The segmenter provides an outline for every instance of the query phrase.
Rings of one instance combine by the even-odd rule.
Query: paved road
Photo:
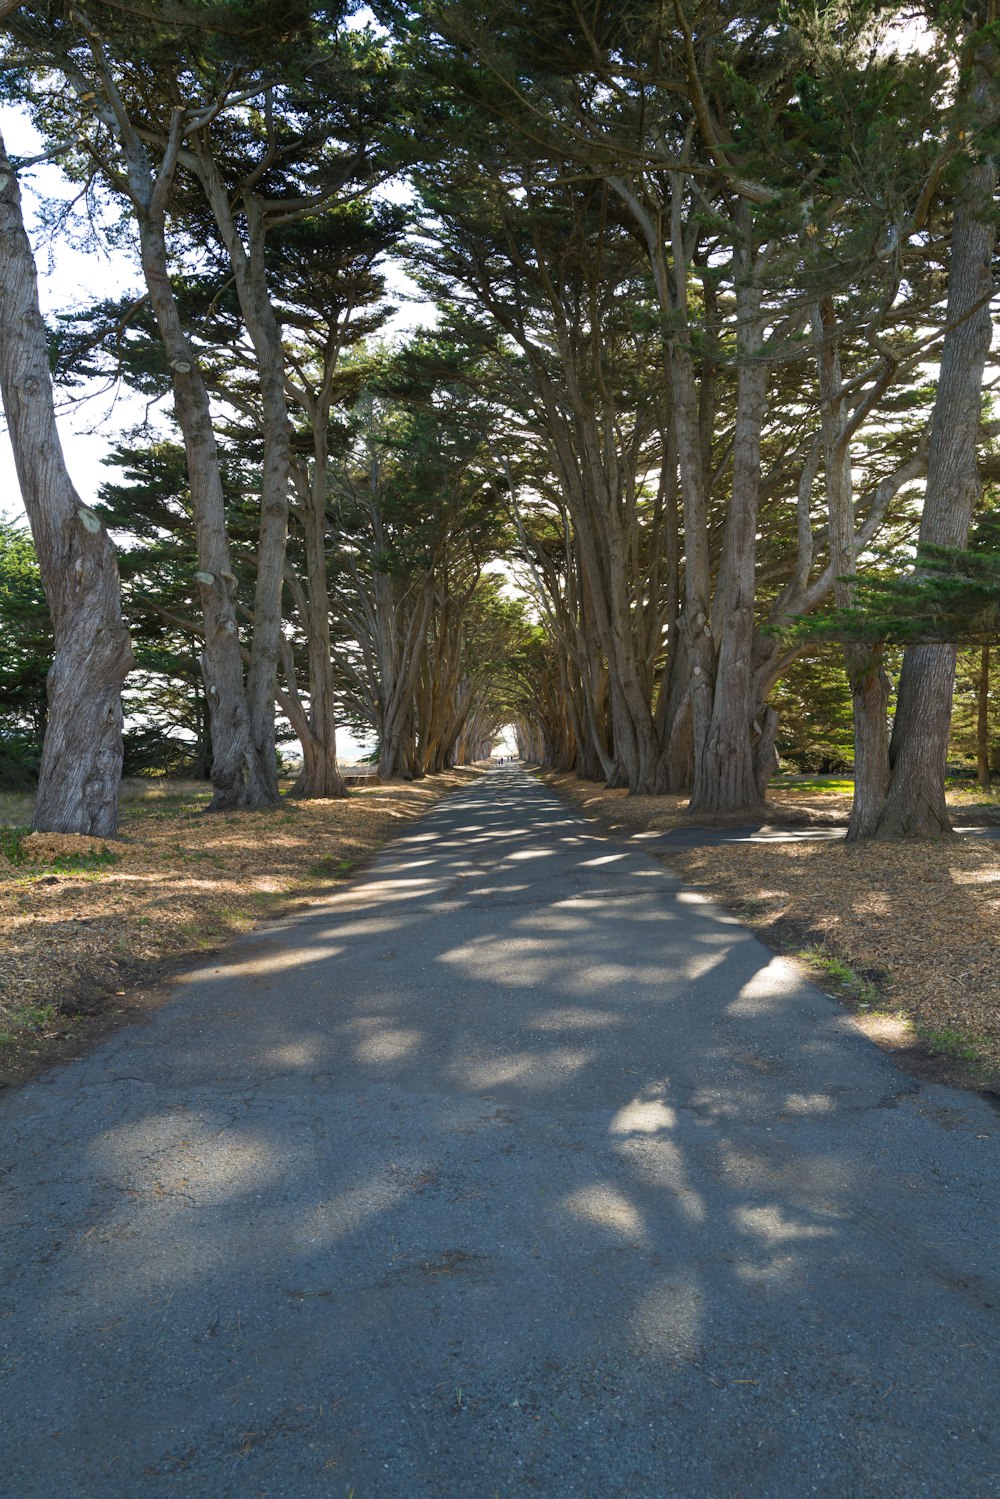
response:
[[[617,1499],[857,1499],[1000,1495],[997,1170],[1000,1115],[979,1097],[913,1083],[855,1033],[837,1006],[633,846],[602,838],[519,770],[494,772],[444,803],[381,858],[365,880],[302,918],[265,928],[240,943],[232,963],[193,972],[150,1022],[125,1029],[89,1058],[55,1071],[3,1102],[0,1264],[0,1488],[9,1499]]]

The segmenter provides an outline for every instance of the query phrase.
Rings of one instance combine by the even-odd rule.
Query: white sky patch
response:
[[[47,236],[39,223],[38,197],[69,200],[75,191],[56,164],[48,163],[22,169],[19,174],[26,225],[35,255],[41,308],[44,317],[78,308],[107,295],[111,289],[115,294],[139,285],[137,265],[125,253],[95,243],[84,249],[61,234],[54,238]],[[65,393],[56,392],[59,431],[70,476],[85,503],[94,503],[99,486],[112,476],[101,461],[123,432],[144,419],[147,401],[123,389],[108,390],[83,403],[69,404]],[[11,105],[0,105],[0,127],[10,157],[31,157],[45,149],[42,141],[23,111]],[[9,519],[23,517],[23,506],[5,423],[0,434],[0,516]]]
[[[925,18],[915,13],[909,17],[893,24],[886,29],[884,47],[887,52],[894,52],[904,55],[915,53],[925,54],[930,51],[935,44],[935,37]]]

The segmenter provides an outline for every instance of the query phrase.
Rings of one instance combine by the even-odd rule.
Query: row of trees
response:
[[[760,803],[774,764],[773,688],[801,648],[787,626],[825,604],[850,605],[858,560],[874,540],[911,535],[922,488],[921,541],[960,547],[978,500],[984,373],[991,335],[998,95],[992,21],[969,11],[927,17],[926,50],[903,51],[867,7],[756,8],[736,16],[720,5],[493,5],[461,0],[418,16],[385,6],[427,82],[422,128],[437,131],[444,163],[421,175],[427,284],[505,334],[509,401],[518,416],[509,469],[525,567],[557,651],[559,689],[544,736],[584,772],[639,792],[690,789],[692,810],[716,812]],[[844,651],[853,700],[856,792],[851,835],[939,832],[947,826],[943,787],[955,657],[951,645],[915,643],[905,650],[891,744],[888,733],[888,685],[879,644],[851,640]]]
[[[14,171],[5,159],[4,268],[4,398],[56,638],[35,824],[88,832],[114,831],[121,750],[121,685],[134,662],[121,616],[119,571],[107,531],[126,534],[120,563],[130,617],[141,624],[147,675],[153,663],[149,643],[190,660],[182,673],[206,722],[215,808],[267,806],[277,798],[276,706],[285,714],[302,746],[301,795],[344,795],[336,760],[335,717],[345,709],[377,733],[382,774],[419,775],[481,750],[497,730],[483,648],[523,626],[482,571],[502,542],[482,490],[492,411],[456,422],[448,364],[435,349],[380,372],[376,355],[359,347],[388,316],[377,262],[400,237],[402,215],[373,196],[391,170],[384,126],[400,87],[384,46],[346,24],[346,9],[221,4],[169,7],[156,19],[120,6],[21,8],[8,21],[6,90],[27,107],[50,147],[120,240],[135,244],[143,294],[89,308],[56,341],[61,373],[72,380],[109,372],[156,400],[168,394],[180,439],[117,452],[127,481],[104,487],[104,506],[83,506],[68,484],[52,416],[48,353]]]
[[[276,797],[276,708],[303,745],[302,793],[340,795],[334,724],[344,714],[377,733],[383,775],[418,774],[483,750],[508,716],[539,758],[638,792],[689,791],[696,812],[759,805],[774,767],[781,687],[805,649],[800,621],[828,609],[849,617],[868,549],[965,545],[994,431],[984,404],[993,294],[998,86],[993,18],[972,8],[926,15],[914,49],[891,8],[757,6],[737,17],[713,0],[583,6],[576,0],[378,0],[379,32],[353,25],[345,7],[202,2],[145,9],[114,3],[40,5],[7,16],[6,90],[27,106],[52,151],[139,257],[143,295],[87,310],[57,340],[65,377],[116,372],[152,398],[170,397],[180,442],[121,454],[128,480],[105,490],[106,513],[81,505],[58,466],[44,338],[10,163],[3,168],[2,281],[0,376],[56,635],[39,817],[108,832],[121,683],[131,663],[108,524],[132,538],[121,562],[131,619],[198,643],[216,807],[266,805]],[[948,826],[943,791],[956,647],[923,636],[905,642],[891,740],[884,635],[850,631],[842,655],[851,696],[856,790],[851,837],[939,832]],[[389,354],[373,343],[386,314],[379,264],[399,254],[439,310],[436,333]],[[505,555],[541,625],[532,629],[489,571]],[[414,200],[406,211],[386,206],[381,185],[405,177]],[[74,699],[89,704],[81,739]]]

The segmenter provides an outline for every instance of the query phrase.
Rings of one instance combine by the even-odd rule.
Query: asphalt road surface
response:
[[[836,1005],[636,846],[604,838],[520,770],[499,770],[454,795],[391,847],[364,878],[299,918],[259,929],[221,963],[191,972],[148,1022],[125,1028],[88,1058],[52,1071],[0,1103],[0,1493],[14,1499],[718,1499],[1000,1496],[998,1113],[980,1096],[915,1083],[866,1042]]]

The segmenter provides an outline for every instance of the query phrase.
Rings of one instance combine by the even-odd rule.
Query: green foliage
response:
[[[796,955],[808,964],[836,986],[837,990],[857,1003],[860,1009],[869,1010],[878,1002],[879,995],[876,986],[859,974],[847,963],[821,946],[814,946],[801,951]]]
[[[364,27],[353,3],[307,6],[299,0],[177,0],[145,9],[92,0],[83,19],[71,6],[22,7],[10,21],[5,92],[23,97],[40,129],[81,185],[107,160],[106,193],[125,207],[117,238],[133,237],[94,39],[99,37],[124,106],[158,160],[172,116],[203,109],[212,118],[186,143],[168,208],[174,286],[184,325],[215,401],[242,626],[252,605],[260,470],[260,385],[222,237],[191,168],[196,149],[209,148],[238,217],[259,208],[269,222],[264,271],[286,338],[296,471],[286,602],[297,677],[309,618],[303,497],[332,453],[326,532],[341,706],[361,722],[375,616],[388,597],[405,628],[405,598],[433,589],[427,655],[433,679],[460,637],[462,690],[475,690],[484,726],[548,705],[555,724],[572,670],[484,569],[511,548],[507,486],[515,482],[537,508],[524,549],[564,596],[574,585],[566,493],[593,498],[596,470],[608,477],[614,528],[634,516],[634,563],[616,627],[649,611],[643,649],[657,676],[695,536],[673,497],[670,357],[679,346],[691,357],[701,410],[708,549],[717,558],[725,522],[737,364],[735,310],[740,252],[770,244],[764,279],[769,387],[758,553],[764,600],[776,608],[795,563],[797,517],[814,533],[802,566],[807,581],[825,566],[819,502],[794,492],[814,423],[809,315],[821,295],[837,305],[845,377],[862,407],[866,371],[890,331],[900,360],[940,310],[948,199],[963,163],[961,106],[941,107],[955,69],[959,7],[934,16],[943,44],[905,57],[878,43],[893,14],[868,3],[777,7],[735,16],[726,7],[666,7],[644,0],[582,10],[550,0],[375,0],[374,16],[394,30],[391,44]],[[172,440],[124,443],[113,456],[125,477],[102,488],[105,519],[123,539],[120,570],[139,665],[127,697],[126,769],[183,772],[202,767],[210,754],[198,656],[196,563],[182,449]],[[771,695],[783,718],[780,753],[806,770],[851,762],[850,698],[832,640],[993,639],[1000,588],[1000,536],[951,555],[922,550],[914,575],[858,579],[858,609],[798,629],[808,646]],[[0,553],[0,755],[29,766],[44,727],[44,666],[51,651],[29,578],[9,549]],[[149,307],[123,297],[62,323],[54,341],[55,365],[67,380],[119,375],[154,403],[170,398],[171,379]],[[857,434],[858,510],[922,424],[931,393],[921,369],[882,402],[872,432]],[[371,345],[388,316],[381,266],[411,220],[409,268],[442,309],[437,329],[397,351]],[[393,172],[415,167],[417,210],[376,203],[371,189]],[[929,180],[944,206],[916,248],[901,245]],[[624,182],[669,248],[655,282],[656,253],[620,188]],[[715,147],[697,107],[692,67],[720,129]],[[595,589],[604,557],[589,562]]]
[[[1000,511],[990,510],[979,515],[965,548],[920,545],[911,572],[868,572],[854,579],[857,601],[854,607],[833,612],[821,618],[798,620],[791,632],[794,638],[816,641],[890,641],[900,644],[953,642],[968,645],[990,645],[1000,639]]]
[[[29,831],[28,827],[5,825],[0,825],[0,855],[14,866],[24,866],[27,874],[39,876],[49,873],[87,873],[111,866],[117,862],[118,854],[106,846],[93,850],[56,856],[50,859],[40,860],[34,858],[24,842]]]
[[[344,462],[334,465],[333,478],[337,520],[343,541],[352,551],[354,572],[362,561],[373,571],[404,583],[429,572],[448,547],[452,561],[478,567],[505,549],[505,501],[495,485],[494,432],[500,414],[495,403],[475,396],[477,348],[457,344],[446,335],[418,335],[400,350],[368,365],[368,379],[351,415],[351,438]]]
[[[986,757],[988,769],[994,773],[1000,771],[1000,703],[995,688],[997,660],[989,648],[975,647],[958,650],[949,758],[975,765],[980,751],[980,712],[984,687],[986,691]],[[985,685],[983,678],[984,656],[987,668]]]
[[[786,670],[771,692],[769,700],[781,717],[777,746],[780,758],[804,772],[828,772],[849,769],[853,764],[853,722],[850,690],[844,673],[842,652],[835,646],[811,647],[799,656]]]
[[[29,831],[28,827],[13,826],[6,824],[0,824],[0,853],[9,863],[18,864],[23,863],[24,855],[22,845],[23,838]]]
[[[933,1028],[917,1025],[916,1030],[919,1039],[932,1054],[975,1064],[980,1064],[982,1049],[973,1038],[961,1031],[951,1028]]]
[[[210,758],[210,742],[199,654],[199,602],[195,576],[197,562],[183,448],[170,438],[144,439],[138,434],[113,448],[106,462],[120,474],[100,487],[99,513],[118,539],[124,611],[132,635],[136,666],[125,691],[125,774],[206,775]],[[238,458],[223,453],[222,472],[242,598],[251,602],[254,516],[247,498],[248,469]]]
[[[832,775],[825,775],[813,778],[803,775],[791,775],[787,773],[781,773],[772,779],[770,785],[771,789],[792,791],[805,794],[821,793],[832,794],[853,794],[854,782],[852,778],[839,777]]]
[[[51,625],[34,547],[28,531],[12,523],[0,520],[0,789],[19,789],[29,786],[36,778],[46,718],[46,676],[53,653]]]

